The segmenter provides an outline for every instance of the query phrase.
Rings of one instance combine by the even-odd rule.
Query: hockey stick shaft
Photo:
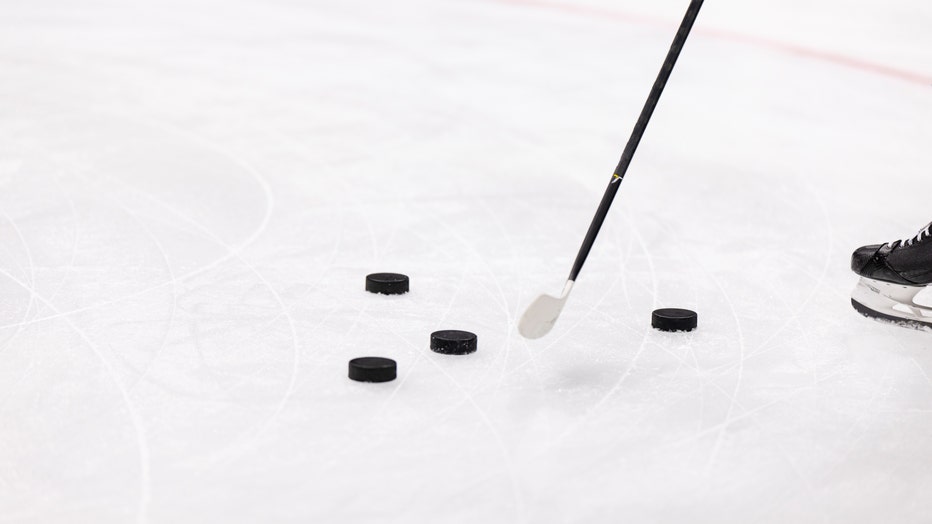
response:
[[[619,163],[614,172],[578,254],[569,278],[570,281],[575,281],[585,262],[602,226],[639,144],[667,83],[677,60],[699,13],[704,0],[692,0],[650,93],[622,155]]]

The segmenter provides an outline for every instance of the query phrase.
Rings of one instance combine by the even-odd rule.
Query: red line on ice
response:
[[[926,86],[932,85],[932,76],[896,68],[836,53],[809,48],[801,45],[726,30],[698,28],[697,32],[709,36],[761,47],[823,61],[858,70]],[[579,6],[544,0],[493,0],[497,3],[530,6],[557,10],[582,15],[593,15],[659,26],[670,26],[671,22],[663,18],[589,6]]]

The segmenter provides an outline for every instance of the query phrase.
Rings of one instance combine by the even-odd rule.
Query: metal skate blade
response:
[[[855,310],[863,316],[882,323],[923,331],[932,332],[932,322],[928,322],[906,318],[877,311],[861,303],[856,299],[852,297],[851,303]]]
[[[902,326],[925,330],[932,328],[932,308],[922,305],[918,299],[921,293],[926,293],[925,297],[929,296],[930,288],[923,286],[910,286],[890,283],[862,277],[852,294],[852,304],[857,311],[863,315],[878,320]]]

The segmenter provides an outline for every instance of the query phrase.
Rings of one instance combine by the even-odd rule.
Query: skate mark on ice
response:
[[[137,298],[144,295],[167,286],[172,285],[172,281],[166,281],[148,287],[132,293],[86,306],[65,311],[56,310],[56,313],[42,317],[31,319],[21,324],[30,325],[95,310]],[[205,265],[187,272],[177,277],[177,282],[183,282],[216,268],[233,259],[241,252],[254,243],[265,230],[271,217],[271,210],[267,209],[265,217],[253,232],[242,242],[233,247],[233,251],[218,258]],[[58,164],[67,167],[71,165],[62,159],[53,151],[37,146],[32,146],[47,157],[55,160]],[[22,323],[0,325],[0,329],[14,327]],[[74,169],[80,171],[80,167]]]
[[[719,290],[726,301],[729,309],[734,320],[738,338],[739,358],[737,369],[737,375],[734,388],[730,396],[729,406],[726,412],[725,420],[718,432],[715,444],[709,458],[704,474],[708,478],[723,444],[725,432],[733,421],[733,413],[742,384],[746,354],[745,340],[740,317],[737,312],[735,304],[730,295],[711,271],[706,270],[706,274]],[[701,265],[701,261],[696,263]]]
[[[932,378],[928,375],[926,371],[921,364],[915,357],[911,357],[911,361],[915,364],[919,371],[922,376],[929,385],[932,388]]]
[[[468,391],[431,357],[430,362],[437,368],[442,370],[455,386],[461,390],[492,433],[501,450],[512,491],[519,522],[524,522],[526,518],[526,511],[524,499],[522,495],[515,470],[514,461],[500,432],[484,409],[479,406],[472,393]],[[507,298],[498,276],[487,261],[471,243],[467,241],[457,229],[451,226],[446,218],[434,213],[440,224],[479,259],[487,274],[491,276],[497,288],[500,299],[499,306],[507,317],[507,326],[514,326],[516,317],[510,317],[507,305]],[[450,301],[443,315],[443,319],[435,327],[439,329],[442,322],[452,310],[453,305],[463,285],[458,285],[454,296]],[[507,352],[502,362],[503,367],[507,367]],[[424,350],[412,345],[422,354],[426,354]],[[492,296],[491,291],[483,284],[483,288]],[[490,367],[494,365],[494,361],[489,363]]]
[[[265,204],[263,216],[257,229],[239,246],[230,246],[206,226],[157,198],[110,177],[114,183],[118,183],[133,190],[141,196],[168,211],[203,233],[227,251],[226,255],[208,265],[190,273],[183,278],[199,274],[230,260],[236,259],[251,271],[269,291],[285,315],[292,338],[292,369],[288,385],[273,413],[259,428],[252,438],[258,438],[266,431],[281,412],[293,392],[296,385],[298,360],[297,337],[294,320],[279,293],[257,269],[240,255],[241,251],[256,241],[267,230],[275,205],[274,195],[268,182],[259,172],[248,163],[223,147],[195,134],[168,124],[153,120],[145,120],[107,112],[102,113],[174,134],[230,160],[234,165],[238,166],[251,176],[260,188],[265,199]],[[170,283],[163,283],[160,287]]]
[[[35,267],[31,250],[20,229],[15,220],[5,213],[0,213],[0,217],[9,223],[23,249],[26,256],[29,267],[24,269],[17,263],[24,274],[28,275],[29,281],[29,286],[36,287]],[[14,324],[16,329],[10,337],[0,347],[0,354],[6,351],[26,328],[27,322],[35,307],[38,315],[38,310],[34,293],[29,293],[29,298],[22,317],[18,323]]]
[[[804,300],[799,305],[791,307],[781,294],[776,295],[787,308],[788,314],[786,320],[766,339],[761,343],[750,353],[749,358],[759,357],[777,348],[767,349],[770,343],[792,323],[796,323],[802,336],[811,343],[810,333],[804,327],[805,323],[800,315],[822,289],[827,280],[833,259],[832,254],[835,248],[835,230],[825,200],[815,186],[805,176],[796,176],[800,184],[808,190],[818,206],[827,230],[823,237],[827,238],[823,259],[822,269],[818,277],[814,277],[815,282],[809,288],[809,292]]]
[[[795,390],[785,395],[750,409],[730,419],[717,423],[694,434],[672,442],[664,447],[674,448],[687,446],[696,442],[709,435],[718,434],[732,424],[742,421],[751,417],[774,406],[785,402],[805,392],[809,392],[815,388],[814,386],[807,386]],[[838,374],[834,374],[821,378],[819,384],[835,377]]]
[[[148,508],[151,500],[150,487],[151,482],[150,473],[151,460],[149,447],[142,420],[127,390],[120,381],[115,370],[110,362],[103,353],[84,331],[75,324],[68,316],[62,318],[100,361],[104,370],[117,389],[124,405],[134,430],[140,470],[139,487],[139,498],[135,518],[137,523],[147,523]],[[54,312],[58,312],[55,306],[27,284],[21,281],[1,267],[0,275],[5,277],[34,296],[40,302]]]
[[[551,447],[555,446],[563,441],[571,434],[576,432],[598,412],[621,388],[635,368],[639,359],[643,353],[652,334],[651,330],[645,329],[638,348],[626,367],[623,373],[611,388],[574,423],[550,443]],[[659,282],[653,258],[640,230],[632,223],[630,232],[637,240],[643,252],[648,265],[652,290],[652,309],[656,309],[658,302]],[[615,271],[616,275],[623,271]]]
[[[74,271],[76,263],[79,239],[78,218],[75,201],[71,194],[62,187],[61,180],[61,172],[54,179],[55,186],[67,203],[71,219],[72,231],[72,240],[70,249],[69,261],[61,278],[56,286],[48,298],[53,303],[63,289],[70,276]]]
[[[508,301],[499,277],[500,272],[494,272],[498,291],[502,299],[503,311],[506,316],[505,322],[506,330],[504,356],[498,382],[495,390],[497,394],[504,383],[508,368],[508,360],[512,351],[512,334],[515,330],[519,316],[522,303],[519,290],[519,299],[515,304],[513,310],[509,311],[506,306]],[[508,232],[497,215],[484,198],[477,197],[477,201],[482,209],[492,220],[511,251],[511,260],[517,260],[514,239]],[[543,380],[539,373],[540,369],[534,354],[529,345],[524,344],[525,351],[534,371],[539,391],[543,391]]]
[[[861,409],[861,413],[844,433],[845,441],[849,443],[846,448],[843,455],[835,461],[833,465],[829,466],[826,476],[831,477],[847,460],[850,455],[866,436],[870,428],[876,421],[876,413],[872,410],[882,392],[885,397],[888,393],[896,387],[892,384],[886,384],[891,374],[892,363],[887,365],[870,398],[866,406]],[[860,431],[856,437],[852,439],[850,438],[860,426]]]
[[[299,357],[298,338],[294,320],[289,308],[278,291],[254,265],[239,254],[234,252],[234,247],[229,245],[209,228],[192,217],[155,197],[125,184],[113,179],[113,183],[123,185],[136,192],[143,198],[162,208],[172,215],[193,227],[230,254],[259,280],[260,284],[269,291],[285,319],[290,333],[292,346],[292,362],[289,378],[285,390],[273,411],[257,429],[253,431],[251,439],[255,440],[261,437],[269,428],[282,411],[295,390],[297,378]],[[265,184],[267,202],[266,211],[268,215],[274,207],[274,199],[269,186]],[[241,160],[236,163],[243,165]]]
[[[128,217],[136,223],[143,232],[156,247],[169,276],[169,281],[167,285],[171,285],[171,307],[165,332],[155,353],[149,360],[134,382],[127,389],[131,393],[143,382],[148,375],[154,363],[163,353],[177,314],[178,282],[175,274],[163,245],[139,215],[117,199],[105,194],[103,198],[109,200],[111,204],[123,211]],[[78,176],[89,182],[87,178],[78,172]],[[107,176],[98,173],[103,179]]]

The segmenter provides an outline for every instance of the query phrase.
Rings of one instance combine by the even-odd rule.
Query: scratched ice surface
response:
[[[850,309],[848,255],[858,245],[906,236],[928,221],[932,178],[932,10],[925,0],[897,0],[852,8],[845,2],[708,2],[577,288],[552,335],[531,343],[518,337],[515,320],[536,294],[557,293],[687,2],[541,0],[257,1],[86,2],[6,0],[0,7],[0,522],[866,522],[927,522],[932,509],[932,336],[863,320]],[[353,383],[345,377],[349,358],[384,355],[399,361],[399,380],[378,386]],[[692,335],[650,331],[650,311],[660,305],[698,309],[702,328]],[[429,352],[429,332],[441,328],[478,332],[480,351],[465,359]],[[403,271],[413,278],[409,296],[384,298],[362,292],[366,273]]]

